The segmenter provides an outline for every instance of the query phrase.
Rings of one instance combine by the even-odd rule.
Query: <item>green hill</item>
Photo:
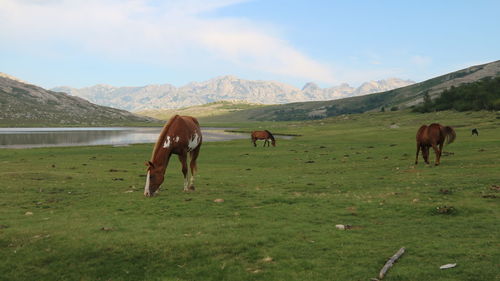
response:
[[[89,102],[80,98],[63,93],[50,91],[34,85],[28,84],[7,75],[0,75],[0,126],[96,126],[149,124],[158,122],[159,121],[148,117],[139,116],[126,111],[97,105]]]
[[[378,111],[383,107],[387,110],[408,108],[422,103],[424,95],[428,93],[431,99],[437,98],[444,90],[464,84],[475,82],[488,77],[496,77],[500,76],[500,61],[496,61],[491,63],[474,66],[440,76],[418,83],[408,86],[384,92],[335,100],[326,101],[302,102],[279,105],[273,105],[250,109],[204,119],[208,122],[223,122],[226,120],[240,121],[250,120],[261,121],[265,120],[274,121],[303,120],[316,119],[344,114],[360,113],[370,111]]]

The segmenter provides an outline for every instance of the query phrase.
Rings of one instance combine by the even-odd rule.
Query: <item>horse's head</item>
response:
[[[271,143],[274,148],[276,145],[276,143],[275,139],[272,139]]]
[[[146,162],[146,166],[148,166],[146,178],[146,182],[144,192],[145,197],[150,197],[154,196],[157,191],[164,180],[164,170],[160,167],[156,167],[151,161],[147,161],[149,162]]]

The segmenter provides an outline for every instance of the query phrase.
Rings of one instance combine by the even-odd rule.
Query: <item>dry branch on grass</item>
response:
[[[404,254],[406,248],[402,247],[403,248],[399,249],[397,253],[395,254],[389,259],[381,270],[379,274],[378,279],[371,279],[374,280],[379,280],[383,279],[388,270],[392,267],[395,262]]]

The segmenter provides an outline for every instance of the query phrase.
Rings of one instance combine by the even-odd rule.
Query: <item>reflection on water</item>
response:
[[[23,148],[40,147],[63,146],[113,145],[125,145],[139,143],[155,143],[162,128],[160,127],[101,127],[99,128],[0,128],[0,148]],[[203,140],[207,142],[214,141],[220,141],[236,139],[249,138],[248,134],[233,133],[225,132],[223,128],[202,128]]]

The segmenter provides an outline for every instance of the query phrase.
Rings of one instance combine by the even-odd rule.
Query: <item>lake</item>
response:
[[[26,148],[43,147],[66,146],[80,146],[103,145],[125,146],[125,145],[141,143],[155,143],[162,128],[160,127],[87,127],[83,128],[0,128],[0,148]],[[207,128],[202,128],[203,140],[205,142],[250,138],[248,134],[229,132],[225,132],[224,128]]]

